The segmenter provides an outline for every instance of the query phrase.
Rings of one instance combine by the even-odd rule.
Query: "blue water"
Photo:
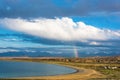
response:
[[[5,78],[20,77],[24,77],[39,76],[46,76],[55,75],[66,74],[76,72],[76,70],[74,69],[62,66],[55,65],[51,64],[40,63],[34,62],[22,62],[8,61],[0,61],[0,78]]]

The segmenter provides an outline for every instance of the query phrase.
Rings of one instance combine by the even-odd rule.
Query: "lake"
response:
[[[6,78],[21,77],[27,77],[42,76],[51,76],[55,75],[68,74],[76,72],[76,70],[71,68],[66,67],[57,65],[49,64],[34,62],[23,62],[9,61],[0,61],[0,78]]]

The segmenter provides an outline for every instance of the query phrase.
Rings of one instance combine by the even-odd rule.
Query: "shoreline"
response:
[[[55,65],[64,66],[66,67],[75,69],[76,71],[72,73],[66,74],[55,75],[49,76],[37,76],[25,77],[21,77],[7,78],[9,80],[13,80],[11,79],[16,80],[16,79],[21,80],[32,80],[36,79],[41,80],[85,80],[93,78],[97,78],[106,77],[104,75],[98,72],[93,69],[89,69],[78,67],[72,65],[68,65],[64,62],[61,64],[57,62],[51,61],[53,62],[49,61],[47,61],[43,62],[45,61],[40,61],[40,63],[46,63]],[[23,60],[16,60],[10,59],[12,60],[6,59],[3,60],[16,61],[20,61],[31,62],[31,61]],[[7,80],[5,78],[2,80]],[[32,61],[33,62],[38,62],[36,61]],[[82,69],[82,73],[81,71]]]
[[[38,79],[42,80],[40,79],[45,80],[60,80],[58,79],[63,80],[67,80],[65,79],[70,80],[75,80],[73,79],[78,80],[86,80],[92,78],[96,78],[99,76],[100,79],[100,76],[104,76],[100,74],[94,70],[90,69],[85,69],[83,68],[71,67],[77,70],[76,72],[67,74],[56,75],[48,76],[38,76],[24,77],[10,78],[11,79],[22,79],[20,80],[29,79],[29,80],[32,79],[30,80],[34,79]],[[84,70],[83,71],[81,74],[80,70]],[[94,75],[95,75],[95,76],[94,77]],[[96,76],[97,74],[97,77]]]
[[[78,73],[84,73],[84,70],[71,67],[71,66],[62,65],[58,64],[51,64],[54,65],[62,66],[73,69],[76,71],[71,73],[66,74],[62,74],[54,75],[42,76],[38,76],[24,77],[18,77],[8,78],[6,79],[28,79],[34,78],[37,79],[35,78],[40,78],[40,79],[44,77],[50,77],[61,76],[73,74]],[[20,61],[16,60],[2,60],[3,61],[8,61],[21,62],[28,62],[30,61],[26,61],[18,60]],[[51,63],[39,62],[32,62],[35,63],[40,63],[49,64]],[[7,78],[3,78],[4,79],[5,79]],[[0,77],[0,79],[1,79],[1,78]],[[0,61],[1,61],[1,60],[0,60]]]

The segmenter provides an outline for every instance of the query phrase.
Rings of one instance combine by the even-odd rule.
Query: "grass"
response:
[[[108,69],[104,69],[104,66],[115,66],[120,67],[120,64],[111,64],[107,63],[109,64],[99,63],[85,63],[71,62],[57,61],[51,60],[53,61],[47,60],[43,60],[45,61],[30,59],[26,59],[24,60],[20,59],[17,61],[23,61],[38,62],[47,63],[52,64],[56,64],[66,66],[71,66],[81,68],[90,69],[95,70],[103,75],[104,76],[100,76],[92,75],[93,76],[97,76],[95,77],[90,77],[89,80],[120,80],[120,68],[114,69],[116,70]],[[74,79],[77,80],[83,80],[81,79]],[[13,60],[15,60],[14,58]],[[45,80],[44,78],[43,80]]]
[[[53,64],[51,63],[55,64],[68,65],[74,66],[82,68],[93,69],[97,71],[106,76],[107,77],[103,78],[104,79],[113,80],[120,80],[120,68],[114,70],[112,69],[105,69],[102,67],[107,66],[120,66],[120,64],[101,64],[93,63],[95,64],[85,63],[77,63],[67,62],[69,63],[61,62],[47,61],[47,63],[49,63]],[[102,77],[100,78],[97,79],[102,79]]]
[[[102,69],[97,71],[99,71],[103,74],[108,76],[106,77],[109,78],[120,79],[120,69],[113,70],[107,69]]]

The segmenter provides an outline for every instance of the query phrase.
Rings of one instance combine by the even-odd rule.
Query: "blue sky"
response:
[[[82,21],[86,23],[87,24],[92,25],[97,27],[104,28],[114,29],[115,30],[120,29],[120,17],[115,15],[108,16],[106,15],[107,16],[102,15],[104,16],[100,15],[101,16],[97,15],[99,16],[94,16],[80,17],[76,16],[78,17],[72,17],[74,21]]]
[[[37,48],[46,47],[46,50],[48,47],[52,47],[52,48],[56,47],[58,48],[65,47],[65,49],[73,49],[73,53],[74,51],[74,46],[78,46],[78,53],[87,54],[95,53],[97,55],[96,53],[119,54],[120,50],[119,48],[120,46],[120,0],[0,0],[0,44],[1,52],[4,51],[2,48],[7,48],[5,49],[12,48],[32,48],[30,47]],[[90,52],[89,49],[96,49],[97,51]],[[100,52],[101,48],[102,48],[104,52]],[[64,54],[64,51],[60,53]]]

